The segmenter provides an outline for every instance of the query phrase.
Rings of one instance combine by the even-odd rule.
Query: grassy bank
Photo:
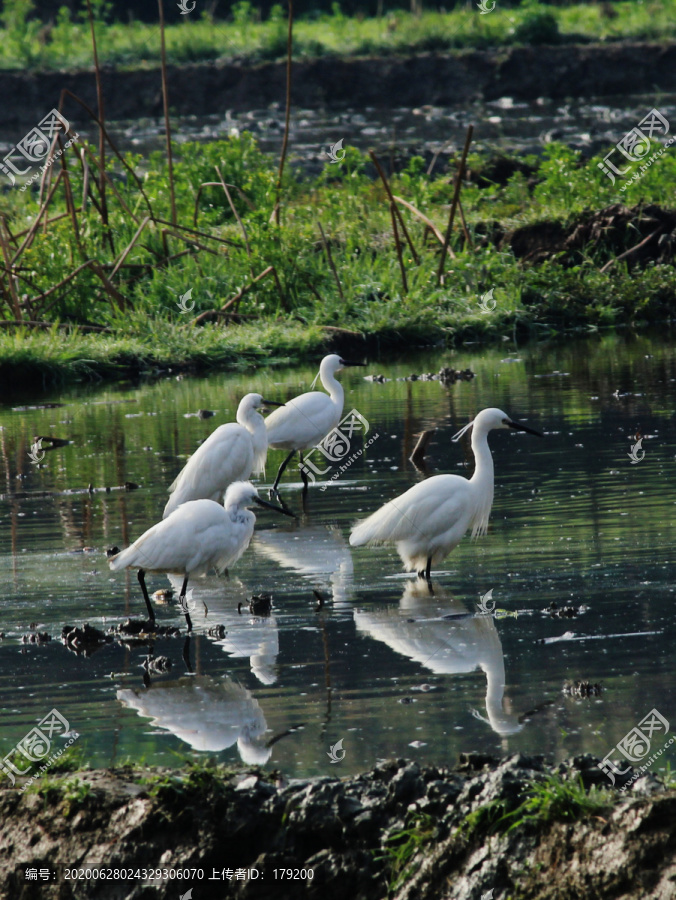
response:
[[[676,300],[676,281],[668,225],[661,225],[639,254],[631,253],[653,221],[647,203],[668,207],[676,185],[676,159],[670,149],[639,180],[611,182],[598,167],[598,159],[584,160],[563,145],[549,144],[542,158],[496,161],[471,155],[441,280],[438,271],[458,160],[439,158],[432,173],[419,156],[388,178],[399,213],[396,237],[387,193],[369,158],[349,146],[341,163],[327,162],[320,176],[311,180],[287,166],[280,197],[280,222],[275,221],[277,165],[260,152],[252,136],[246,133],[218,143],[176,145],[172,180],[164,156],[108,158],[105,191],[93,173],[97,151],[80,142],[64,154],[61,175],[51,168],[52,185],[6,188],[0,198],[0,215],[5,217],[4,252],[11,261],[12,278],[0,274],[0,380],[45,385],[74,379],[109,378],[166,367],[219,368],[254,364],[262,360],[297,361],[348,341],[367,350],[570,331],[621,325],[636,327],[669,319]],[[599,237],[530,255],[518,247],[554,230],[570,234],[594,212],[620,202],[634,208],[631,214],[598,226]],[[90,167],[84,167],[75,147],[89,151]],[[176,223],[172,225],[171,187],[175,193]]]
[[[440,51],[456,48],[481,48],[519,44],[549,44],[568,41],[669,40],[676,36],[676,0],[655,0],[649,3],[626,2],[551,6],[527,0],[518,6],[488,1],[483,15],[474,3],[449,12],[423,12],[417,16],[398,10],[377,18],[348,18],[341,14],[339,2],[334,4],[332,15],[321,14],[296,21],[294,44],[296,56],[355,55]],[[259,13],[251,3],[241,0],[228,20],[214,19],[210,13],[197,9],[166,29],[167,56],[170,63],[239,58],[270,60],[284,57],[286,46],[285,10],[277,4],[266,21],[259,21]],[[10,0],[0,18],[0,68],[70,68],[91,66],[89,27],[84,9],[74,16],[63,6],[53,21],[45,24],[33,16],[31,0]],[[104,2],[92,3],[98,21],[97,36],[99,59],[102,64],[123,66],[156,65],[160,55],[158,26],[136,22],[124,24],[109,21]]]

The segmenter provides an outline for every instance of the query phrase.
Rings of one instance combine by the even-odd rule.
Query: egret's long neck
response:
[[[476,537],[486,533],[493,500],[494,484],[494,472],[492,456],[487,441],[487,432],[481,428],[473,427],[472,432],[471,446],[475,457],[475,470],[470,480],[473,490],[475,505],[471,521],[472,531],[472,536]]]
[[[250,433],[254,452],[253,473],[260,474],[264,473],[268,444],[268,435],[264,417],[254,409],[250,410],[246,421],[239,423],[244,425]]]
[[[475,459],[475,470],[471,479],[472,483],[491,486],[491,493],[494,477],[494,469],[492,455],[488,445],[487,436],[487,432],[481,429],[472,429],[471,445]]]
[[[323,385],[329,394],[334,404],[338,405],[342,408],[344,401],[344,390],[341,384],[336,378],[334,373],[320,368],[320,378]]]

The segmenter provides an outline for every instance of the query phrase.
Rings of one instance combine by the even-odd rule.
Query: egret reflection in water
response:
[[[173,734],[195,750],[203,752],[219,752],[236,745],[242,761],[248,764],[265,764],[271,756],[271,749],[262,738],[267,729],[267,724],[261,707],[248,690],[228,677],[220,679],[203,676],[194,676],[157,684],[145,689],[122,689],[117,691],[117,699],[127,707],[136,710],[140,716],[151,718],[154,725]]]
[[[353,585],[353,559],[348,545],[338,527],[323,525],[311,525],[290,531],[280,529],[259,532],[255,535],[254,549],[284,568],[291,569],[309,581],[313,586],[330,591],[334,605],[350,603]]]
[[[252,617],[246,609],[251,593],[240,579],[232,575],[222,579],[206,579],[204,585],[200,586],[198,598],[193,601],[197,614],[203,606],[208,610],[203,618],[196,618],[197,628],[202,623],[208,628],[221,624],[226,632],[225,638],[213,642],[220,647],[232,658],[249,658],[252,672],[262,684],[269,685],[277,682],[276,662],[279,651],[278,625],[274,615],[263,617]],[[181,577],[168,576],[175,590],[180,587]],[[242,614],[237,611],[241,604]]]
[[[508,710],[509,700],[505,696],[505,668],[502,646],[494,618],[489,615],[474,615],[462,604],[435,582],[431,595],[427,582],[422,580],[414,580],[407,583],[398,607],[354,611],[356,630],[386,644],[396,652],[415,661],[436,674],[447,675],[469,674],[480,668],[486,675],[486,705],[487,719],[480,715],[498,735],[505,736],[517,733],[524,727],[517,716]]]

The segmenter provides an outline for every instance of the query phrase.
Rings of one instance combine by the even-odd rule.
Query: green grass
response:
[[[312,15],[295,22],[294,43],[296,58],[330,55],[380,55],[566,41],[671,40],[676,34],[676,0],[655,0],[651,2],[583,3],[566,6],[547,6],[528,0],[518,5],[507,5],[499,0],[490,14],[481,15],[475,3],[447,12],[423,12],[419,17],[398,9],[380,18],[349,18],[342,15],[338,2],[334,4],[332,14]],[[172,64],[238,57],[259,61],[284,57],[286,45],[286,23],[281,5],[274,6],[267,21],[258,21],[258,11],[248,2],[239,2],[228,20],[214,20],[209,13],[196,11],[166,29],[167,55]],[[0,33],[0,67],[5,68],[71,68],[91,66],[90,34],[82,9],[72,18],[64,6],[48,28],[32,14],[32,0],[6,0],[1,18],[4,29]],[[105,2],[93,4],[98,21],[97,40],[101,64],[134,67],[157,64],[160,56],[158,26],[136,22],[121,24],[110,21]]]
[[[423,851],[434,840],[436,833],[436,827],[434,818],[428,814],[420,813],[407,814],[406,827],[388,835],[384,843],[384,852],[379,856],[380,851],[374,851],[377,860],[385,860],[389,877],[388,890],[392,895],[409,879],[417,864],[415,859],[419,852]]]
[[[35,385],[121,376],[177,366],[205,370],[294,362],[321,355],[336,328],[361,333],[381,348],[499,338],[662,322],[672,316],[676,295],[676,273],[672,264],[632,270],[624,260],[602,273],[600,269],[613,255],[601,244],[583,250],[564,266],[555,258],[535,266],[520,263],[507,246],[497,246],[482,237],[496,220],[505,231],[541,221],[574,222],[582,213],[618,202],[672,204],[676,182],[676,152],[669,151],[623,194],[597,167],[598,159],[585,160],[564,145],[548,144],[542,158],[525,159],[533,174],[528,180],[518,170],[503,186],[478,177],[490,171],[487,158],[473,154],[468,161],[473,180],[464,185],[461,198],[474,246],[468,248],[456,223],[442,285],[436,279],[440,246],[420,219],[403,207],[401,211],[419,257],[417,263],[405,243],[403,256],[408,290],[404,290],[386,195],[364,155],[350,146],[341,165],[327,163],[321,175],[310,180],[286,167],[280,226],[269,221],[275,200],[276,162],[260,152],[252,136],[246,133],[221,142],[176,144],[174,174],[178,223],[204,232],[200,237],[163,235],[162,219],[170,219],[168,172],[163,155],[155,152],[147,159],[127,154],[127,170],[109,154],[107,167],[120,198],[108,191],[109,222],[105,226],[93,202],[77,215],[77,234],[67,210],[64,192],[59,186],[48,214],[53,220],[20,256],[15,269],[22,317],[52,323],[48,330],[0,326],[0,381]],[[436,173],[428,177],[423,161],[415,156],[402,171],[391,176],[392,191],[417,207],[443,233],[448,216],[455,159],[439,161]],[[22,193],[17,187],[0,193],[0,216],[5,216],[17,246],[39,210],[37,186]],[[148,213],[153,215],[113,280],[118,295],[111,296],[89,267],[45,299],[40,297],[88,259],[110,271]],[[192,324],[198,314],[222,307],[271,265],[279,278],[264,277],[236,304],[237,320]],[[228,183],[247,241],[220,187],[199,190],[202,183],[216,179],[216,164]],[[0,276],[0,320],[16,318],[6,277]],[[75,153],[69,159],[69,175],[74,197],[82,197],[83,175]],[[492,288],[497,307],[488,314],[481,312],[478,298]],[[194,310],[182,314],[177,300],[190,289]],[[340,286],[336,282],[318,228],[322,223]],[[624,238],[624,250],[638,241],[630,228]],[[129,170],[143,173],[142,192]],[[104,328],[103,334],[84,333],[84,326]],[[99,186],[88,181],[96,199]]]
[[[524,790],[517,806],[506,799],[495,800],[476,809],[468,815],[457,833],[467,839],[482,838],[489,834],[507,834],[515,830],[535,826],[539,829],[556,822],[568,823],[604,814],[616,803],[618,795],[613,791],[593,786],[587,791],[579,774],[577,779],[565,781],[556,776],[546,776],[539,780],[531,781]]]

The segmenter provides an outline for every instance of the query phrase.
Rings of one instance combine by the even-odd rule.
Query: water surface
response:
[[[4,586],[0,673],[2,756],[54,707],[68,720],[90,765],[112,765],[128,758],[169,765],[189,756],[266,763],[293,776],[353,773],[389,756],[412,756],[422,762],[452,764],[460,751],[545,753],[557,760],[587,750],[602,757],[655,706],[669,722],[675,717],[676,667],[673,653],[676,435],[673,416],[676,379],[673,344],[658,338],[606,336],[561,345],[475,346],[342,372],[347,411],[354,408],[370,423],[367,437],[354,436],[354,450],[379,435],[333,483],[312,486],[299,524],[260,510],[255,540],[228,577],[195,580],[195,632],[189,643],[190,675],[183,658],[185,638],[157,640],[153,652],[170,657],[173,670],[143,685],[145,647],[110,643],[89,658],[72,653],[58,639],[63,625],[89,623],[103,629],[145,611],[134,573],[110,573],[104,552],[109,545],[124,546],[160,518],[169,485],[190,453],[217,425],[233,419],[238,399],[250,389],[280,401],[309,388],[317,367],[194,378],[169,378],[140,385],[71,389],[48,398],[60,406],[44,409],[36,398],[1,406],[0,569]],[[428,456],[430,470],[471,475],[469,445],[451,443],[451,436],[484,406],[497,406],[546,433],[544,438],[494,431],[490,438],[496,469],[495,499],[488,536],[464,541],[434,573],[434,592],[404,573],[393,548],[350,550],[347,540],[351,523],[424,477],[407,461],[420,430],[437,428]],[[473,369],[476,378],[447,387],[436,381],[401,381],[408,374],[439,370],[441,365]],[[52,435],[73,441],[33,464],[28,455],[34,435]],[[272,616],[259,619],[236,607],[263,590],[274,595]],[[567,679],[602,683],[601,696],[575,700],[561,692]],[[284,498],[301,515],[299,471],[291,466],[283,481]],[[173,603],[156,608],[159,622],[185,628],[179,608]],[[495,606],[518,616],[478,615],[478,601],[492,588]],[[54,638],[42,646],[20,643],[32,624]],[[553,603],[583,608],[576,618],[553,618],[546,610]],[[645,457],[634,464],[629,454],[640,434]],[[328,750],[341,739],[345,757],[333,765]],[[151,590],[169,586],[165,576],[147,576]],[[269,454],[267,484],[283,456]],[[364,372],[386,376],[385,384],[364,381]],[[135,492],[116,489],[127,481],[141,485]],[[197,418],[199,408],[216,411],[212,419]],[[313,588],[326,599],[319,612]],[[223,624],[224,638],[207,633]]]

